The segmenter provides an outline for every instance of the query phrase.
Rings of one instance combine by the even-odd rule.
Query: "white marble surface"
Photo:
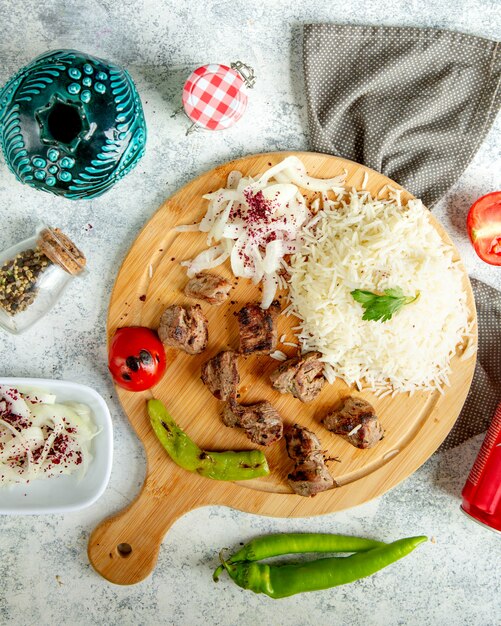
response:
[[[138,231],[165,197],[197,174],[227,159],[255,152],[308,148],[301,62],[301,24],[310,21],[443,27],[501,40],[501,4],[499,0],[380,0],[282,1],[206,0],[202,4],[183,0],[44,0],[0,0],[0,85],[23,63],[51,48],[74,47],[128,66],[141,92],[149,130],[147,153],[135,171],[108,193],[95,201],[71,202],[35,191],[16,182],[0,158],[0,249],[31,231],[41,218],[66,230],[80,244],[90,258],[90,275],[72,287],[62,302],[45,320],[19,338],[1,334],[2,375],[68,378],[94,386],[108,400],[115,426],[115,462],[109,487],[99,502],[83,512],[55,517],[0,518],[0,625],[106,624],[245,625],[263,624],[464,625],[492,626],[501,624],[499,537],[471,522],[459,512],[459,494],[482,438],[478,437],[447,453],[437,454],[404,483],[377,500],[356,509],[319,518],[290,520],[264,518],[215,507],[195,510],[178,521],[166,536],[154,576],[133,587],[115,587],[99,577],[87,562],[86,547],[89,533],[102,518],[124,507],[139,490],[145,471],[144,454],[119,406],[106,369],[105,322],[108,299],[120,263]],[[354,585],[275,602],[242,590],[224,580],[217,587],[210,578],[219,550],[263,533],[294,530],[346,532],[389,540],[422,532],[437,538],[397,565]],[[198,133],[185,139],[186,120],[169,116],[179,102],[181,85],[190,67],[210,61],[228,62],[239,58],[255,66],[259,79],[245,116],[235,128],[219,134]],[[464,230],[465,215],[472,200],[501,186],[501,121],[499,117],[476,157],[436,211],[460,249],[470,273],[501,289],[500,272],[476,259]]]

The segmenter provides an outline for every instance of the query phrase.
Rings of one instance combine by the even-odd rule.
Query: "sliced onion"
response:
[[[203,270],[214,268],[223,263],[230,255],[229,251],[223,245],[219,244],[208,249],[202,252],[193,259],[191,260],[181,262],[181,265],[188,267],[187,274],[190,279]]]
[[[227,189],[237,189],[239,183],[242,178],[242,174],[240,171],[234,170],[229,173],[227,180]]]
[[[320,179],[307,175],[305,166],[299,158],[292,156],[285,160],[289,160],[287,167],[282,169],[275,178],[280,182],[292,182],[296,184],[300,187],[309,191],[319,192],[336,191],[342,192],[344,189],[343,185],[346,177],[346,171],[341,175],[328,179]]]
[[[205,215],[196,227],[199,231],[208,233],[208,246],[214,241],[221,243],[206,250],[191,260],[182,262],[188,269],[188,276],[192,277],[201,270],[214,268],[229,258],[234,276],[251,279],[255,285],[263,280],[263,293],[261,307],[268,308],[280,283],[277,273],[283,262],[285,255],[296,251],[299,230],[311,217],[311,213],[298,187],[325,194],[329,191],[341,192],[342,176],[324,180],[308,176],[304,165],[298,157],[290,156],[268,170],[255,180],[235,171],[229,174],[226,187],[202,196],[210,202]],[[193,224],[175,230],[195,231]],[[259,192],[262,192],[262,201],[266,202],[265,210],[261,210]]]
[[[90,442],[98,432],[91,418],[90,409],[84,405],[76,404],[72,407],[55,403],[53,395],[38,389],[32,389],[28,392],[35,401],[25,405],[28,409],[29,416],[17,413],[9,413],[12,424],[0,417],[0,476],[0,483],[6,484],[10,483],[29,482],[39,477],[46,478],[56,475],[69,474],[78,469],[83,470],[91,459]],[[10,411],[15,408],[23,409],[17,390],[3,387],[2,396],[16,400],[12,403],[2,402],[4,416],[7,417],[6,411],[8,406]],[[51,455],[55,453],[54,446],[56,440],[60,435],[65,437],[66,450],[56,463],[52,461]],[[23,417],[23,420],[12,420],[12,416]],[[40,402],[40,398],[47,398],[48,403]],[[66,452],[72,451],[73,455]]]
[[[256,285],[260,283],[263,277],[265,271],[264,266],[264,260],[262,257],[256,244],[250,245],[250,252],[253,260],[254,266],[254,274],[252,278],[252,282]]]
[[[231,223],[227,223],[225,227],[223,232],[222,237],[228,239],[237,239],[241,236],[245,234],[243,222],[241,220]]]
[[[280,261],[283,257],[284,253],[284,243],[281,239],[277,239],[270,242],[266,245],[266,252],[265,256],[263,260],[263,269],[265,273],[270,274],[277,271],[280,267]]]
[[[280,182],[291,182],[291,179],[285,180],[282,176],[280,181],[278,175],[285,170],[294,166],[298,167],[297,166],[297,160],[301,163],[297,157],[289,156],[274,166],[269,169],[256,181],[259,186],[263,188],[268,184],[268,181],[274,178]]]
[[[264,198],[276,204],[281,208],[285,207],[297,194],[297,189],[296,185],[283,183],[284,184],[276,184],[265,187],[262,191]]]
[[[218,241],[222,239],[225,228],[227,224],[234,201],[230,200],[214,222],[213,226],[209,231],[207,243],[209,244],[212,243],[212,240]]]
[[[50,404],[54,404],[56,400],[56,395],[49,393],[42,389],[33,387],[20,387],[19,390],[23,397],[25,402],[34,404],[39,403]]]
[[[10,413],[20,416],[26,420],[30,419],[31,413],[29,408],[19,391],[4,385],[0,385],[0,396],[6,404],[6,410]]]
[[[251,267],[246,263],[246,258],[249,257],[250,251],[247,246],[247,242],[244,238],[240,238],[234,245],[231,252],[231,266],[233,274],[237,277],[252,278],[255,269]]]

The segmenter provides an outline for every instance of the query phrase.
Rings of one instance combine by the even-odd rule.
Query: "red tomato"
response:
[[[142,327],[124,327],[117,330],[111,342],[109,349],[109,369],[116,384],[130,391],[143,391],[155,385],[162,377],[166,368],[166,360],[164,347],[156,332],[148,328]]]
[[[493,265],[501,266],[501,191],[487,194],[477,200],[470,209],[467,220],[467,227],[469,235],[476,252],[481,259],[486,262]]]

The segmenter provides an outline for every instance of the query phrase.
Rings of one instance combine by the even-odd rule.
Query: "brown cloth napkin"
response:
[[[338,155],[366,165],[392,178],[432,207],[456,181],[474,156],[491,126],[501,105],[501,44],[469,35],[434,29],[363,26],[344,26],[332,24],[309,24],[304,27],[304,69],[308,105],[311,147],[316,151]],[[501,293],[473,279],[479,326],[479,353],[473,384],[460,417],[441,448],[450,448],[485,430],[501,396]]]
[[[471,437],[486,430],[501,398],[501,293],[495,289],[477,280],[472,278],[471,281],[474,292],[477,311],[479,331],[479,342],[477,360],[473,381],[463,409],[458,419],[450,433],[440,448],[445,449],[454,447]]]

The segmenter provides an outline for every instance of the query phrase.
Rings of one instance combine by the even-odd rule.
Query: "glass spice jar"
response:
[[[9,248],[0,254],[0,327],[14,334],[19,334],[35,323],[53,307],[66,287],[72,279],[85,271],[86,260],[84,255],[60,229],[41,225],[33,236]]]

